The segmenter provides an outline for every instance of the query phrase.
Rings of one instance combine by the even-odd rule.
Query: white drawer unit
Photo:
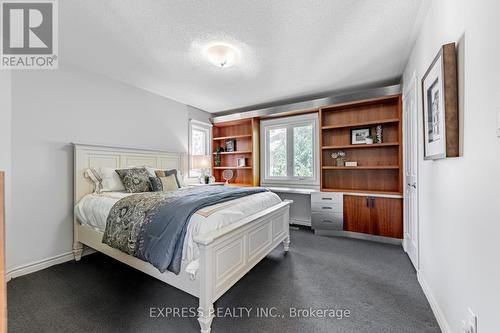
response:
[[[343,193],[331,192],[317,192],[311,194],[311,220],[312,228],[315,229],[343,230]]]

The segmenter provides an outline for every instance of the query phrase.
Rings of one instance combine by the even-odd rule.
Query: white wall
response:
[[[8,221],[9,237],[7,252],[8,260],[7,271],[21,266],[70,252],[72,248],[73,166],[72,142],[93,143],[144,148],[154,148],[172,151],[188,152],[188,118],[208,121],[209,114],[157,95],[68,65],[62,65],[59,70],[45,71],[17,71],[12,74],[12,219]]]
[[[465,46],[464,72],[460,79],[466,78],[463,97],[463,157],[434,161],[423,161],[422,115],[419,111],[419,165],[420,259],[420,277],[428,289],[428,296],[434,304],[441,319],[443,331],[461,332],[461,324],[469,307],[478,315],[478,332],[497,332],[500,309],[500,272],[498,242],[500,231],[500,141],[495,132],[496,119],[500,106],[500,46],[498,42],[500,3],[496,1],[439,0],[432,3],[404,74],[403,83],[409,82],[415,70],[419,82],[442,44],[461,41],[461,47]],[[461,38],[465,31],[465,40]]]
[[[5,217],[7,222],[10,221],[11,205],[11,125],[11,72],[6,70],[0,70],[0,170],[5,171]],[[6,228],[6,239],[9,239],[10,228]],[[9,263],[8,258],[7,260],[7,266]]]

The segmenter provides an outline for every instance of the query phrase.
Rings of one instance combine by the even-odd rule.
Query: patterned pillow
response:
[[[156,177],[151,177],[150,175],[149,180],[151,184],[151,187],[153,192],[159,192],[163,191],[163,186],[160,178]]]
[[[159,177],[160,180],[162,184],[163,191],[175,191],[179,188],[177,184],[177,181],[174,174],[173,176],[173,174],[166,177]]]
[[[150,184],[148,171],[143,167],[141,168],[120,169],[116,170],[127,192],[132,193],[147,192],[151,192],[151,184]]]
[[[174,174],[178,189],[182,187],[180,182],[179,179],[178,174],[176,169],[171,169],[173,170],[156,170],[155,173],[157,177],[167,177]]]

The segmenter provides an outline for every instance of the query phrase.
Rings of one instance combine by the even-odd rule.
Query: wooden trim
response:
[[[443,94],[444,98],[446,154],[446,157],[459,157],[459,120],[458,97],[458,83],[456,47],[454,42],[442,46],[440,50],[434,59],[421,80],[422,98],[422,112],[425,112],[425,98],[424,83],[428,75],[433,68],[435,64],[441,57],[443,74]],[[424,140],[424,160],[433,160],[437,158],[431,156],[426,156],[426,145]],[[423,138],[425,141],[425,123],[423,127],[424,133]],[[425,121],[425,115],[422,120]],[[440,158],[444,157],[440,154]]]
[[[459,157],[459,123],[458,100],[457,59],[456,58],[455,43],[451,43],[443,46],[443,54],[444,88],[446,131],[445,129],[446,137],[446,153],[447,157]]]

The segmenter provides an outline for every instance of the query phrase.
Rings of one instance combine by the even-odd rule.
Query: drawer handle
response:
[[[335,222],[331,220],[322,220],[322,222],[333,223]]]
[[[331,211],[332,207],[325,207],[327,206],[321,208],[323,209],[327,210],[325,209],[330,209]]]
[[[331,198],[327,198],[323,197],[322,200],[334,200]]]

